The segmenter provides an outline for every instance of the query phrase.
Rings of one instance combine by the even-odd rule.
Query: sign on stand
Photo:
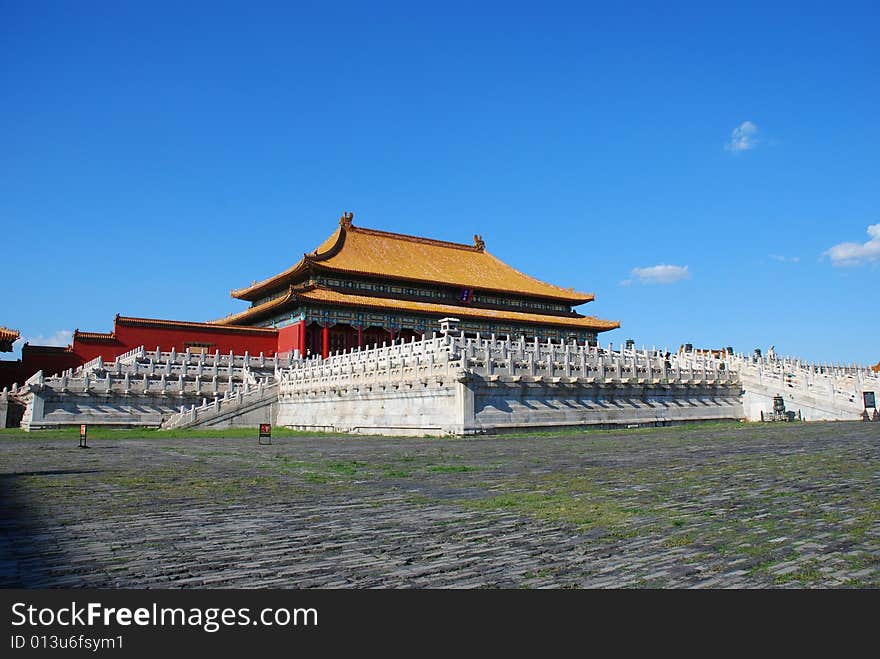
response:
[[[259,428],[258,445],[268,445],[272,444],[271,439],[271,424],[260,424]]]
[[[87,424],[81,424],[80,427],[79,448],[88,448],[87,443]]]

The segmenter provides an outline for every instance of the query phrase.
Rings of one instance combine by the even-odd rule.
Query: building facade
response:
[[[113,331],[109,333],[75,331],[70,349],[85,363],[99,356],[110,362],[117,356],[140,346],[150,349],[157,347],[165,351],[200,353],[241,353],[275,355],[279,333],[271,328],[231,326],[220,326],[210,323],[121,316],[116,315]]]
[[[251,303],[248,309],[208,323],[116,315],[112,332],[74,331],[72,344],[65,347],[23,345],[21,360],[0,361],[0,389],[21,383],[38,371],[53,375],[100,357],[107,362],[140,346],[163,351],[251,354],[268,356],[295,351],[303,355],[320,355],[426,336],[439,329],[440,319],[454,316],[468,335],[561,341],[595,344],[599,333],[619,327],[619,323],[577,313],[572,308],[594,300],[593,295],[555,286],[521,273],[490,254],[479,235],[469,245],[356,227],[351,212],[341,216],[338,227],[318,248],[281,273],[231,293],[231,297]],[[20,333],[0,327],[0,351],[9,351]]]
[[[338,228],[326,241],[286,270],[267,279],[231,292],[232,297],[252,303],[249,309],[213,322],[222,325],[243,325],[278,329],[278,351],[300,350],[303,354],[322,355],[404,339],[420,338],[437,329],[440,318],[456,317],[465,333],[517,338],[595,343],[599,333],[619,327],[619,323],[577,313],[573,307],[592,301],[595,296],[549,284],[524,274],[489,254],[481,237],[476,235],[472,244],[462,244],[356,227],[351,212],[341,216]]]

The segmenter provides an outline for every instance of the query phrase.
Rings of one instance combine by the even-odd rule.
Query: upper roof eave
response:
[[[594,294],[564,289],[537,279],[515,269],[485,250],[485,245],[479,236],[475,236],[475,245],[470,245],[352,226],[351,213],[341,217],[339,227],[312,254],[304,254],[302,259],[284,271],[250,286],[230,291],[232,297],[253,302],[261,296],[293,283],[291,280],[312,269],[319,269],[331,272],[367,276],[381,276],[392,280],[469,287],[495,293],[511,293],[525,297],[565,302],[571,306],[576,306],[595,300]],[[496,271],[514,273],[514,279],[529,284],[534,290],[521,290],[514,287],[502,287],[487,285],[480,281],[469,281],[465,278],[442,282],[434,279],[414,277],[391,273],[381,273],[341,267],[327,262],[342,250],[348,232],[365,236],[482,254],[489,259]]]
[[[245,310],[210,322],[210,324],[222,326],[227,326],[245,318],[252,318],[264,312],[269,311],[290,301],[293,297],[293,287],[288,285],[288,290],[286,294],[257,306],[253,306]]]

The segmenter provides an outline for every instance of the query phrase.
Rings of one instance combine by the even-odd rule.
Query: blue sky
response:
[[[330,234],[343,210],[353,210],[357,225],[463,242],[480,232],[490,252],[535,277],[597,294],[580,312],[622,321],[622,329],[603,335],[603,342],[633,339],[646,345],[767,348],[813,360],[874,363],[880,358],[878,290],[880,279],[880,11],[875,3],[740,3],[716,7],[706,3],[431,3],[96,3],[0,1],[0,237],[6,282],[0,297],[0,324],[18,328],[33,341],[63,341],[74,328],[109,332],[114,314],[207,321],[245,307],[227,292],[286,268]]]

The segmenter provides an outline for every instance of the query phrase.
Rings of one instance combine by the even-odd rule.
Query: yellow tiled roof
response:
[[[309,269],[464,287],[482,290],[541,297],[577,305],[593,300],[593,295],[559,287],[536,279],[513,268],[487,252],[481,238],[475,235],[473,246],[357,227],[351,224],[351,215],[347,214],[341,219],[338,229],[312,253],[304,255],[302,259],[290,268],[270,278],[231,292],[232,297],[252,301],[295,282],[295,278]]]
[[[385,298],[350,294],[323,287],[309,287],[302,289],[290,289],[286,295],[235,315],[216,321],[221,324],[242,321],[285,304],[294,299],[305,302],[314,302],[326,304],[418,313],[442,316],[451,316],[554,326],[602,331],[618,328],[621,323],[614,321],[608,321],[589,316],[561,316],[492,309],[483,309],[466,306]]]
[[[880,362],[878,362],[877,365],[873,366],[872,369],[875,372],[880,373]]]
[[[17,330],[10,329],[0,325],[0,351],[8,352],[12,350],[12,344],[20,338],[20,332]]]
[[[277,330],[273,328],[261,328],[250,326],[237,326],[231,323],[227,324],[217,322],[207,323],[134,317],[125,317],[117,315],[115,319],[116,324],[129,326],[158,327],[177,329],[183,328],[188,329],[214,330],[221,329],[232,332],[264,334],[277,334]],[[225,325],[221,328],[216,327],[218,324]]]
[[[289,287],[286,294],[263,303],[259,305],[253,306],[241,312],[227,315],[227,316],[210,322],[213,324],[225,325],[252,318],[262,313],[276,308],[282,306],[286,303],[295,298],[293,291],[293,287]]]

